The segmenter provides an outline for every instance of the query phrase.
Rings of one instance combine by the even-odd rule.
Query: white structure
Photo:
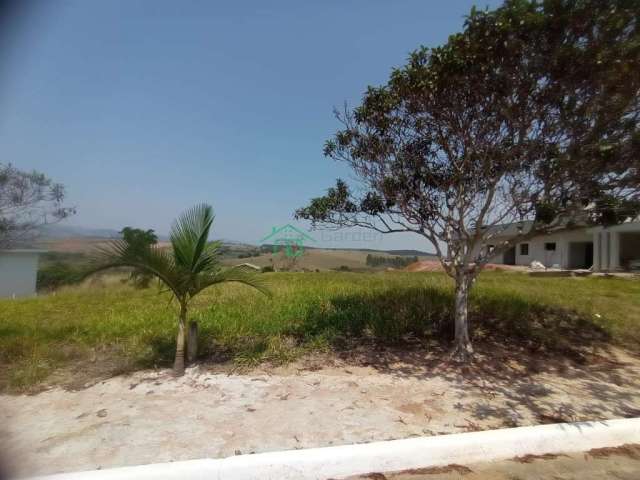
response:
[[[567,269],[588,269],[593,267],[593,271],[616,271],[637,269],[640,261],[640,222],[635,221],[609,227],[588,227],[563,231],[546,235],[539,236],[520,243],[503,254],[493,259],[494,263],[513,265],[530,265],[532,261],[537,261],[548,267]],[[515,235],[515,225],[510,225],[494,237],[496,245],[501,241]]]
[[[440,435],[340,446],[239,455],[220,459],[202,459],[71,473],[32,478],[31,480],[206,480],[213,479],[236,480],[320,480],[367,474],[373,472],[386,472],[458,464],[462,465],[506,460],[519,456],[586,452],[592,449],[634,444],[640,442],[640,418],[543,425],[446,435]]]
[[[44,252],[43,250],[21,249],[13,249],[11,250],[0,250],[0,298],[12,298],[35,295],[36,291],[36,284],[39,254]]]

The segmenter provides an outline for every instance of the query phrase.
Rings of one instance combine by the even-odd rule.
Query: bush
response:
[[[61,262],[55,262],[40,268],[37,275],[37,289],[39,290],[54,289],[64,285],[68,285],[80,282],[83,278],[83,270],[79,267]]]
[[[253,250],[255,251],[242,252],[237,255],[237,258],[241,259],[255,257],[260,256],[260,251],[258,250]]]
[[[369,253],[366,258],[366,265],[372,267],[377,267],[384,266],[396,268],[403,268],[409,265],[418,261],[418,257],[416,256],[409,257],[401,256],[376,256]]]
[[[273,272],[275,271],[273,266],[265,266],[261,268],[261,271],[262,273]]]

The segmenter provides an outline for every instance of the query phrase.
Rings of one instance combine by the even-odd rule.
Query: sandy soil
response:
[[[203,367],[191,368],[183,378],[173,378],[168,371],[148,371],[113,378],[75,392],[56,388],[29,396],[0,396],[0,421],[5,432],[0,443],[0,450],[11,460],[18,474],[52,473],[257,452],[363,442],[564,421],[640,416],[640,360],[618,350],[609,352],[607,358],[595,357],[587,364],[554,364],[554,368],[537,367],[537,374],[512,361],[500,361],[498,354],[493,370],[483,364],[483,373],[436,362],[421,350],[391,357],[377,352],[375,362],[320,359],[316,363],[264,370],[241,375],[216,372]]]
[[[551,455],[519,457],[505,461],[480,464],[460,465],[452,465],[409,470],[402,472],[390,472],[384,473],[374,472],[361,476],[351,477],[347,480],[454,480],[464,477],[464,480],[595,480],[606,479],[635,480],[639,478],[640,466],[640,445],[626,445],[615,448],[601,449],[570,455]]]

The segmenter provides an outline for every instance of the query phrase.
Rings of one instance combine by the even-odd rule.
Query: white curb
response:
[[[37,478],[43,480],[208,480],[322,480],[372,472],[387,472],[415,468],[453,464],[466,464],[506,459],[529,454],[566,453],[585,451],[595,448],[618,446],[627,443],[640,443],[640,418],[592,422],[584,422],[548,425],[416,438],[360,444],[235,456],[221,459],[205,459],[55,475]]]

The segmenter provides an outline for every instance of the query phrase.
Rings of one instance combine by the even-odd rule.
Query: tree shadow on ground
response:
[[[379,345],[400,345],[410,342],[446,348],[450,347],[453,337],[454,300],[452,292],[434,287],[395,289],[368,294],[338,295],[309,314],[293,333],[300,337],[327,336],[339,351],[342,347],[351,347],[354,342],[369,341]],[[550,305],[538,304],[512,292],[503,294],[477,295],[472,298],[469,311],[471,336],[475,344],[492,344],[509,345],[543,355],[550,354],[560,354],[577,362],[584,362],[586,353],[606,346],[610,340],[610,334],[584,314]]]
[[[380,372],[400,377],[429,378],[440,377],[458,387],[459,409],[475,420],[497,420],[504,426],[517,426],[524,421],[524,411],[538,423],[553,423],[591,419],[638,416],[640,411],[637,399],[628,391],[640,389],[640,380],[634,366],[616,358],[609,333],[584,314],[551,305],[537,304],[517,294],[507,293],[473,296],[470,307],[471,335],[475,350],[474,360],[466,366],[450,360],[453,332],[453,293],[448,291],[430,287],[392,290],[368,294],[340,295],[331,299],[330,303],[310,313],[295,333],[302,337],[324,335],[329,338],[335,352],[346,363],[370,367]],[[557,384],[568,381],[572,390],[560,400]],[[476,391],[483,400],[464,401],[468,389]],[[547,386],[545,376],[553,376],[555,387]],[[572,402],[572,395],[583,395],[580,402]]]

